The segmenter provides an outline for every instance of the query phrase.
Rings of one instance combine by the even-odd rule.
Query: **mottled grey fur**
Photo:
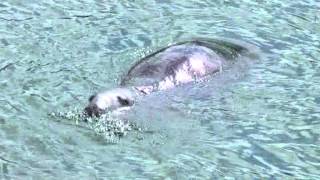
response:
[[[247,49],[239,45],[224,41],[203,39],[198,39],[196,40],[186,41],[163,48],[145,57],[132,66],[126,75],[122,80],[120,85],[123,87],[114,90],[101,92],[89,98],[89,105],[85,108],[85,112],[90,116],[98,116],[106,110],[133,105],[136,94],[148,94],[154,91],[170,89],[175,86],[190,82],[207,75],[219,72],[228,67],[236,57],[247,51]]]

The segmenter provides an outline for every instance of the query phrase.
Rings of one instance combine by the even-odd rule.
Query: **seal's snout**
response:
[[[115,89],[106,91],[90,96],[89,101],[89,105],[84,109],[84,113],[90,117],[99,117],[107,111],[114,110],[118,108],[132,106],[134,103],[134,99],[132,95],[132,92],[128,89],[124,89],[119,88]]]
[[[84,109],[84,110],[86,114],[90,117],[100,117],[100,116],[103,112],[102,110],[97,107],[97,105],[90,105],[88,106]]]

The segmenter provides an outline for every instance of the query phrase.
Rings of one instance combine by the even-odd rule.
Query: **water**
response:
[[[143,179],[283,179],[320,179],[320,173],[320,75],[319,71],[320,41],[320,3],[316,0],[289,1],[289,0],[260,1],[246,0],[239,1],[231,0],[208,1],[204,0],[184,1],[158,0],[134,1],[74,0],[64,1],[6,0],[0,2],[0,139],[0,178],[5,179]],[[189,85],[164,93],[157,93],[139,102],[125,117],[151,129],[147,132],[131,132],[115,144],[107,143],[104,138],[92,130],[79,125],[65,123],[47,115],[52,112],[67,112],[75,108],[80,109],[84,107],[89,96],[93,93],[103,89],[117,87],[121,77],[134,62],[151,50],[182,39],[197,36],[215,38],[223,37],[248,42],[260,48],[260,58],[244,68],[239,68],[203,83]]]

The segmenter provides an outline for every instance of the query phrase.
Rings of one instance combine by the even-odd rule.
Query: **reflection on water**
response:
[[[297,179],[319,179],[320,125],[320,75],[319,71],[320,41],[320,4],[317,0],[303,1],[246,1],[181,1],[177,2],[157,0],[149,1],[80,1],[76,0],[64,1],[36,1],[12,0],[0,2],[0,104],[0,178],[5,179],[45,178],[52,179],[135,178],[209,179],[227,178],[232,179],[272,178]],[[151,129],[146,132],[131,132],[116,144],[111,145],[89,128],[57,121],[46,114],[53,112],[67,112],[75,108],[82,109],[91,94],[103,89],[116,87],[121,77],[136,60],[158,47],[164,46],[177,40],[196,36],[215,38],[224,37],[248,42],[259,47],[263,55],[260,60],[200,83],[188,85],[169,92],[160,92],[141,100],[125,117]]]

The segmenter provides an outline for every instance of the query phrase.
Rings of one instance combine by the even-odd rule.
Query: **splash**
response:
[[[82,110],[76,109],[65,112],[53,112],[48,115],[54,118],[59,121],[66,122],[64,123],[75,125],[86,128],[92,129],[97,135],[102,137],[109,143],[118,143],[120,139],[128,134],[132,130],[136,130],[141,131],[141,128],[137,127],[135,123],[130,122],[127,120],[121,118],[121,114],[122,114],[124,110],[115,111],[111,111],[104,114],[99,118],[95,117],[89,117],[83,114]]]

